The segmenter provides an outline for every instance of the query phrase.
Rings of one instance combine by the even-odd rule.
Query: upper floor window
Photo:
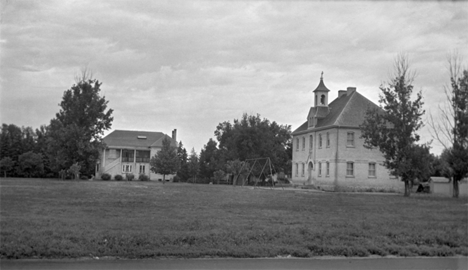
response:
[[[330,147],[330,136],[328,132],[327,131],[326,138],[326,146],[329,147]]]
[[[347,165],[346,176],[354,176],[354,163],[352,162],[347,162]]]
[[[323,135],[319,134],[319,148],[322,148],[322,136]]]
[[[134,150],[128,150],[124,149],[123,151],[122,149],[122,162],[134,162]]]
[[[369,177],[376,177],[376,163],[369,163],[369,167],[368,172]]]
[[[306,140],[304,136],[302,139],[302,149],[305,150],[305,148]]]
[[[300,150],[299,149],[299,138],[296,138],[296,151]]]
[[[348,132],[347,135],[347,146],[354,147],[355,143],[354,145],[354,132]]]
[[[309,148],[312,149],[313,149],[313,135],[310,135],[310,137],[309,142],[310,140]]]

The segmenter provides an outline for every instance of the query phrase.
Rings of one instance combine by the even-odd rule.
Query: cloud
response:
[[[400,52],[408,53],[418,74],[415,83],[416,90],[423,89],[427,108],[436,107],[440,100],[437,96],[448,79],[445,69],[447,53],[457,49],[468,58],[467,48],[468,8],[461,3],[371,2],[229,1],[57,1],[8,1],[3,7],[0,44],[2,121],[35,127],[49,122],[64,91],[73,85],[73,76],[84,66],[88,66],[102,83],[102,91],[115,111],[113,128],[155,130],[169,133],[174,128],[179,128],[179,136],[188,148],[195,147],[198,151],[213,133],[217,123],[241,117],[244,112],[257,113],[281,124],[291,124],[293,129],[302,123],[312,102],[312,91],[317,85],[322,70],[332,99],[337,95],[337,90],[353,86],[376,103],[379,85],[388,78],[395,55]]]

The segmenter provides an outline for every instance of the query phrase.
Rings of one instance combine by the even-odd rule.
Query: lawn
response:
[[[439,256],[468,255],[468,202],[466,198],[455,199],[416,194],[408,199],[399,194],[393,195],[342,193],[320,193],[246,188],[221,185],[205,185],[151,182],[81,181],[62,181],[46,179],[27,179],[1,178],[0,183],[0,230],[0,258],[70,258],[93,257],[146,258],[169,257],[267,257],[286,256],[307,257],[328,255],[345,256],[395,255],[400,256]]]

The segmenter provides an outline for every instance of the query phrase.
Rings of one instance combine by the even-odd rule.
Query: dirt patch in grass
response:
[[[302,193],[286,191],[255,189],[217,185],[197,185],[173,183],[165,184],[154,182],[63,181],[32,179],[1,179],[0,184],[0,226],[0,258],[54,258],[111,257],[135,258],[176,257],[192,258],[203,257],[265,257],[290,256],[301,257],[324,256],[441,256],[468,255],[468,248],[466,198],[454,199],[415,194],[411,197],[334,193]]]

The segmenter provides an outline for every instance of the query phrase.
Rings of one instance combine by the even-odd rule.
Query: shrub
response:
[[[80,176],[80,179],[83,180],[88,180],[89,179],[88,176],[84,175]]]
[[[107,173],[103,173],[101,176],[101,179],[105,181],[110,180],[111,179],[111,175]]]
[[[140,174],[138,178],[140,181],[149,181],[150,179],[147,175],[143,174]]]
[[[118,174],[114,176],[114,179],[117,181],[119,181],[123,180],[123,179],[122,175]]]
[[[126,180],[129,181],[133,181],[135,177],[134,174],[130,173],[127,173],[126,176]]]
[[[176,175],[173,177],[173,182],[180,182],[180,177]]]

